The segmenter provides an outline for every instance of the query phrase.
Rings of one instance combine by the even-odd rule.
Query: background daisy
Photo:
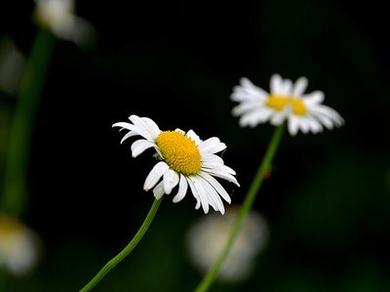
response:
[[[231,100],[241,103],[233,109],[233,115],[240,116],[239,122],[241,127],[248,126],[253,127],[261,123],[270,122],[273,126],[278,126],[287,120],[289,133],[295,136],[299,130],[305,133],[311,132],[316,133],[320,132],[325,128],[331,129],[335,126],[341,126],[344,122],[342,118],[336,111],[331,108],[321,104],[324,98],[324,94],[320,91],[316,91],[308,94],[304,93],[308,84],[307,78],[303,77],[299,78],[295,83],[288,79],[283,79],[277,74],[272,76],[270,84],[270,93],[256,86],[246,78],[240,79],[240,85],[235,87],[231,96]]]

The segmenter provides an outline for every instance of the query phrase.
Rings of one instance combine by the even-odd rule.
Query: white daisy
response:
[[[0,215],[0,269],[5,268],[10,272],[16,275],[24,274],[30,270],[35,264],[38,258],[38,242],[37,237],[34,232],[29,229],[16,219],[5,215]]]
[[[170,194],[177,185],[179,189],[173,198],[173,202],[179,202],[184,198],[189,187],[197,201],[196,208],[197,210],[201,205],[205,213],[208,213],[209,205],[215,210],[220,211],[223,215],[225,210],[221,197],[230,204],[231,200],[226,191],[218,181],[213,177],[218,177],[239,185],[234,175],[236,174],[234,170],[224,165],[224,161],[215,154],[226,149],[226,145],[220,141],[216,136],[203,141],[191,130],[186,133],[179,129],[172,131],[161,131],[157,125],[150,118],[131,115],[129,118],[132,123],[120,122],[112,126],[130,131],[122,138],[121,143],[130,137],[135,136],[142,136],[131,145],[132,156],[136,157],[147,149],[152,148],[156,149],[156,155],[160,161],[154,166],[144,182],[144,190],[148,191],[153,188],[153,192],[156,199],[159,199],[164,194]]]
[[[75,7],[74,0],[35,0],[36,4],[36,8],[34,14],[34,16],[38,24],[50,31],[59,38],[72,41],[78,44],[84,42],[93,35],[94,30],[91,25],[84,19],[79,17],[74,14]]]
[[[260,123],[264,123],[268,121],[275,126],[281,125],[286,119],[288,122],[288,129],[291,135],[296,135],[300,129],[304,134],[309,132],[316,133],[320,132],[325,128],[331,129],[335,126],[341,126],[344,122],[343,118],[333,109],[321,104],[324,98],[324,94],[320,91],[316,91],[306,94],[304,92],[308,84],[308,80],[304,77],[299,78],[295,83],[288,79],[283,80],[280,75],[276,74],[272,76],[270,83],[271,92],[269,93],[251,83],[248,79],[244,78],[240,79],[240,85],[235,87],[231,97],[232,100],[241,103],[233,109],[233,115],[241,117],[239,122],[242,127],[247,126],[254,127]]]
[[[223,217],[212,214],[199,219],[190,229],[187,239],[187,245],[190,258],[195,266],[203,273],[207,273],[222,251],[230,234],[232,228],[236,221],[239,210],[239,206],[227,208],[226,215]],[[256,255],[265,248],[269,238],[269,229],[265,220],[260,214],[255,211],[251,211],[248,215],[244,222],[239,235],[228,255],[218,275],[220,280],[232,282],[242,280],[249,276],[254,264],[256,260]]]

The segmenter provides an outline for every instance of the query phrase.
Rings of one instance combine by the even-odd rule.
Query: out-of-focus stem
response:
[[[30,53],[21,82],[18,102],[15,111],[10,131],[8,151],[6,156],[3,192],[0,203],[0,209],[5,212],[15,215],[19,215],[23,210],[26,200],[26,182],[31,142],[31,138],[33,130],[36,111],[42,91],[46,74],[55,44],[55,38],[48,32],[42,29],[39,29]]]

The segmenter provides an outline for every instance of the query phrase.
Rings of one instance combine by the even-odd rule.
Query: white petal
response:
[[[263,122],[267,121],[272,115],[274,112],[274,110],[267,107],[263,107],[265,108],[260,109],[257,111],[259,115],[258,120],[258,121]]]
[[[180,173],[180,177],[178,193],[174,196],[173,201],[175,203],[176,203],[182,200],[185,196],[187,191],[188,185],[186,178],[181,174]]]
[[[333,109],[329,107],[322,105],[321,107],[328,112],[329,116],[332,117],[335,122],[337,126],[340,126],[344,124],[344,119]]]
[[[254,85],[246,78],[241,78],[240,81],[241,86],[235,86],[232,93],[231,98],[232,100],[237,102],[250,101],[264,101],[265,99],[268,95],[269,94],[262,89],[261,88]]]
[[[121,128],[120,131],[124,129],[135,131],[136,127],[132,124],[124,122],[117,122],[112,125],[112,127],[119,127]]]
[[[270,85],[271,93],[274,94],[280,94],[280,90],[282,89],[282,83],[283,81],[280,75],[278,74],[274,74],[271,78]]]
[[[196,181],[192,178],[194,177],[188,177],[188,183],[194,196],[199,198],[201,204],[205,214],[207,214],[209,210],[209,203],[207,198],[203,192],[198,190],[200,189],[199,188],[198,183],[196,187],[195,185]]]
[[[192,193],[194,197],[197,201],[195,208],[195,209],[199,209],[201,205],[201,199],[197,189],[195,187],[193,183],[190,178],[191,177],[186,177],[188,185],[189,185]]]
[[[221,159],[219,160],[221,161],[214,160],[216,161],[210,160],[204,163],[202,160],[202,169],[213,169],[228,173],[228,174],[235,175],[236,175],[236,172],[231,168],[223,164],[223,160],[220,157],[216,156]]]
[[[310,113],[316,118],[321,119],[321,116],[326,121],[326,117],[331,122],[333,127],[333,123],[338,126],[341,126],[344,122],[343,118],[334,110],[329,107],[322,105],[315,105],[310,108]],[[327,125],[323,123],[326,127]]]
[[[308,84],[308,82],[307,78],[303,77],[300,77],[295,83],[292,93],[292,96],[299,97],[301,97],[306,89]]]
[[[218,169],[214,169],[202,168],[203,171],[217,177],[224,179],[237,185],[238,186],[240,186],[238,182],[234,176],[230,174],[225,171]]]
[[[120,144],[121,144],[127,139],[133,136],[137,136],[139,134],[133,131],[130,131],[121,139]],[[123,130],[123,128],[119,129],[122,130]]]
[[[148,128],[149,126],[149,130],[153,135],[155,139],[161,132],[161,131],[157,125],[154,121],[147,117],[142,117],[141,119],[145,124]]]
[[[308,122],[311,132],[315,134],[322,131],[322,126],[319,121],[314,118],[315,117],[310,116],[306,116],[306,118],[308,121]]]
[[[235,102],[247,102],[258,101],[260,100],[256,98],[256,95],[251,94],[244,91],[243,90],[243,89],[239,87],[235,89],[235,90],[231,95],[231,100]]]
[[[334,125],[332,120],[328,117],[324,115],[315,113],[312,113],[315,118],[323,125],[328,129],[333,129]]]
[[[241,127],[248,126],[254,127],[260,123],[263,123],[267,121],[274,112],[274,111],[267,108],[261,108],[245,114],[241,117],[239,123]]]
[[[179,176],[174,170],[170,169],[168,169],[164,174],[163,179],[163,183],[164,191],[166,194],[170,194],[173,188],[178,184],[179,180]]]
[[[224,164],[224,162],[222,158],[214,154],[202,154],[202,167],[211,168],[219,167],[220,166]]]
[[[220,139],[216,137],[212,137],[200,143],[199,147],[201,152],[206,153],[216,153],[226,149],[226,145],[219,140]]]
[[[281,112],[275,112],[270,121],[271,124],[275,126],[278,126],[282,124],[286,118],[287,113],[285,112],[287,111],[283,111]]]
[[[194,198],[196,199],[196,204],[195,209],[198,210],[200,208],[201,204],[201,200],[199,195],[197,191],[195,189],[195,193],[193,190],[194,187],[192,182],[190,178],[191,177],[185,177],[184,175],[184,177],[186,180],[188,185],[189,185]],[[191,186],[192,183],[192,188]]]
[[[202,140],[199,137],[193,130],[189,130],[186,134],[186,136],[190,138],[198,145],[200,144]]]
[[[252,111],[243,115],[242,116],[239,121],[239,123],[240,127],[244,127],[249,126],[253,127],[257,125],[258,124],[257,121],[260,120],[261,115],[261,111],[257,110],[253,110],[255,111]]]
[[[160,183],[156,185],[157,186],[153,189],[153,193],[156,200],[157,198],[157,200],[161,198],[164,194],[163,182],[160,182]]]
[[[230,174],[235,175],[236,175],[236,172],[231,168],[225,165],[220,165],[222,166],[218,166],[217,168]]]
[[[136,127],[135,125],[129,123],[123,122],[119,122],[114,124],[113,123],[112,127],[121,127],[122,129],[126,129],[132,131],[133,131],[139,135],[152,142],[153,140],[151,137],[150,133],[144,131],[144,129]]]
[[[213,206],[216,211],[220,211],[222,215],[225,213],[225,209],[222,201],[220,197],[216,191],[210,184],[209,182],[200,176],[197,176],[198,181],[200,182],[208,197],[210,201],[211,201],[214,203],[215,207]]]
[[[165,162],[161,161],[154,166],[148,175],[145,181],[144,186],[144,190],[147,191],[148,191],[156,185],[156,184],[164,174],[169,168],[169,167]]]
[[[242,86],[248,88],[246,89],[250,89],[253,93],[256,93],[263,97],[265,97],[269,94],[261,88],[257,86],[256,86],[247,78],[244,77],[240,79],[240,82]]]
[[[299,117],[297,117],[293,115],[291,115],[288,120],[288,128],[290,135],[295,136],[297,133],[299,129]]]
[[[155,144],[147,140],[143,139],[139,140],[136,140],[131,146],[132,155],[134,158],[141,154],[142,153],[147,149],[154,147],[155,147]]]
[[[313,120],[317,125],[318,123],[318,122],[308,116],[300,116],[299,119],[299,128],[301,129],[302,133],[306,134],[310,132],[313,132],[312,129]],[[314,127],[316,127],[315,125]]]
[[[238,116],[243,114],[246,112],[254,110],[260,108],[262,108],[264,103],[263,101],[250,101],[246,102],[243,102],[237,106],[233,108],[232,112],[233,116]]]
[[[205,183],[203,179],[199,176],[192,176],[193,179],[195,187],[199,190],[197,191],[202,194],[206,201],[208,205],[210,205],[215,211],[219,211],[219,205],[215,198],[218,197],[218,196],[215,192],[214,190],[214,192],[216,195],[216,197],[214,195],[212,192],[212,190],[209,190],[210,186],[207,182]],[[222,200],[221,203],[222,205]]]
[[[131,115],[129,118],[137,128],[142,130],[145,134],[146,133],[149,139],[147,140],[155,140],[159,134],[161,132],[160,131],[153,121],[147,118],[142,118],[135,115]]]
[[[309,123],[304,117],[301,117],[299,121],[299,126],[301,130],[304,134],[308,133],[310,128]]]
[[[280,87],[280,91],[277,93],[284,96],[291,96],[293,87],[292,82],[291,80],[287,79],[283,80]]]
[[[303,96],[303,100],[308,107],[318,104],[320,104],[323,102],[324,98],[324,93],[321,91],[314,91],[313,93],[307,94]]]
[[[208,181],[224,200],[230,204],[231,203],[231,199],[229,195],[228,195],[226,191],[218,181],[213,177],[207,173],[205,172],[200,172],[202,173],[198,174]]]

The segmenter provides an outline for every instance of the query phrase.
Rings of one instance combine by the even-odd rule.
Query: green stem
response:
[[[7,277],[7,273],[5,269],[1,267],[0,268],[0,291],[6,291]]]
[[[109,272],[115,267],[124,259],[130,254],[144,236],[154,218],[157,211],[162,200],[163,199],[155,200],[145,219],[143,223],[135,235],[126,247],[122,251],[109,261],[103,267],[79,292],[84,292],[89,291],[95,287],[105,276]]]
[[[19,215],[22,211],[26,202],[26,181],[32,132],[34,124],[35,115],[39,100],[43,87],[46,74],[54,47],[55,41],[54,37],[48,32],[40,29],[37,34],[30,53],[21,82],[18,103],[14,115],[10,133],[8,150],[5,165],[4,182],[3,197],[0,204],[2,210],[15,215]]]
[[[271,168],[272,161],[281,139],[284,126],[279,126],[275,131],[261,164],[253,180],[242,206],[241,207],[238,216],[232,229],[229,235],[229,237],[222,251],[213,265],[205,276],[195,289],[196,292],[204,292],[209,289],[215,280],[223,264],[240,232],[241,227],[249,212],[265,177]]]

